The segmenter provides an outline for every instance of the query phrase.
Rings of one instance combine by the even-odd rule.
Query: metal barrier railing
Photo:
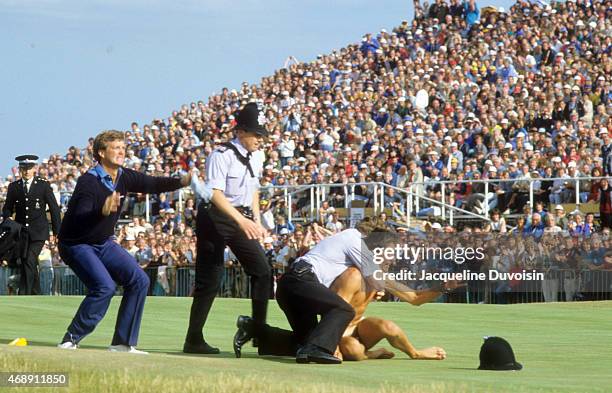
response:
[[[468,281],[464,290],[459,290],[444,296],[440,301],[452,303],[487,303],[500,304],[586,300],[612,300],[612,270],[584,270],[557,270],[552,273],[547,273],[544,281],[507,282],[503,281]],[[151,280],[149,296],[190,296],[195,279],[195,271],[193,267],[170,268],[145,268]],[[41,270],[40,275],[43,295],[85,295],[87,289],[67,266]],[[230,266],[225,268],[218,297],[250,298],[250,279],[240,266]],[[0,269],[0,295],[15,294],[18,286],[18,270],[4,267]],[[273,273],[273,279],[270,284],[274,287],[274,282],[283,271],[276,268]],[[121,294],[121,288],[117,288],[117,294]]]
[[[406,188],[400,188],[381,182],[371,182],[367,183],[327,184],[317,184],[294,186],[267,186],[261,190],[280,190],[285,200],[286,212],[289,221],[300,221],[294,217],[291,207],[293,198],[300,193],[309,194],[310,202],[308,206],[310,221],[314,218],[319,219],[319,209],[332,189],[341,189],[343,197],[342,207],[347,208],[351,207],[351,203],[356,200],[355,188],[359,186],[372,187],[372,193],[367,199],[372,206],[375,215],[385,210],[385,191],[391,189],[403,196],[405,200],[405,224],[410,226],[412,217],[417,216],[423,201],[428,203],[432,206],[439,206],[441,213],[441,218],[446,221],[448,211],[448,219],[452,226],[455,212],[465,217],[475,218],[490,222],[487,214],[478,214],[447,203],[443,200],[438,200],[422,195],[415,191],[417,186],[422,183],[414,183]],[[444,199],[445,184],[442,184],[442,194]]]
[[[446,302],[457,303],[513,304],[518,303],[550,302],[565,301],[565,302],[586,300],[590,301],[605,300],[612,300],[612,270],[584,270],[560,269],[545,274],[544,281],[521,281],[517,282],[497,281],[468,281],[465,290],[455,292],[447,296]]]
[[[145,268],[144,270],[150,280],[148,296],[190,296],[195,282],[195,267],[181,267],[177,268],[163,266],[161,267]],[[88,290],[68,266],[57,266],[52,268],[40,268],[39,275],[42,295],[85,295]],[[225,267],[218,296],[227,297],[246,298],[250,297],[250,278],[239,265]],[[19,284],[19,270],[0,266],[0,295],[16,294]],[[116,294],[122,294],[122,289],[118,286]]]
[[[373,188],[371,194],[367,199],[372,205],[374,214],[384,211],[385,195],[385,190],[392,189],[404,196],[406,204],[404,212],[407,226],[410,226],[411,217],[416,215],[421,209],[423,200],[431,206],[436,206],[440,208],[440,218],[452,225],[457,218],[475,218],[490,222],[489,214],[490,214],[489,198],[492,183],[499,185],[503,183],[519,184],[521,187],[513,192],[525,194],[529,205],[534,207],[536,183],[551,182],[562,180],[567,183],[566,197],[571,194],[573,200],[569,201],[560,200],[553,204],[562,203],[575,204],[576,208],[585,202],[581,199],[581,193],[587,193],[591,190],[581,189],[581,182],[586,181],[590,182],[602,179],[610,179],[606,177],[571,177],[569,178],[529,178],[468,180],[454,181],[412,182],[405,188],[396,187],[381,182],[334,184],[317,184],[293,186],[267,186],[261,190],[279,190],[285,198],[285,206],[289,206],[297,193],[309,193],[309,214],[311,221],[314,217],[319,218],[319,209],[331,188],[342,189],[344,200],[344,207],[350,207],[350,203],[355,200],[355,188],[361,185]],[[460,184],[484,183],[483,208],[482,215],[447,203],[446,198],[454,191],[450,188]],[[441,200],[434,199],[423,195],[422,189],[435,183],[441,187]],[[292,216],[291,208],[286,208],[288,220],[293,221],[300,221]],[[556,195],[561,199],[561,194]]]
[[[564,203],[575,203],[577,209],[582,204],[581,195],[591,190],[581,190],[580,182],[604,179],[609,177],[531,178],[521,178],[510,179],[482,179],[476,180],[412,182],[406,188],[400,188],[381,182],[335,184],[321,184],[270,186],[262,187],[261,191],[276,194],[284,199],[285,213],[289,221],[300,221],[302,217],[295,217],[292,210],[293,202],[301,193],[309,200],[308,215],[310,220],[319,219],[319,209],[332,189],[340,189],[343,196],[343,208],[351,208],[351,202],[356,201],[355,190],[356,186],[366,186],[372,188],[372,193],[367,199],[372,204],[374,215],[384,211],[385,195],[385,190],[392,188],[405,198],[405,213],[406,224],[410,226],[411,217],[417,215],[424,201],[430,205],[439,207],[442,221],[448,221],[451,226],[456,218],[475,218],[489,221],[489,197],[491,184],[513,183],[522,185],[520,189],[512,192],[525,194],[530,205],[534,207],[535,193],[534,184],[544,181],[551,182],[562,180],[567,183],[566,193],[562,194],[567,198],[570,193],[573,200]],[[484,198],[482,202],[483,210],[481,215],[447,203],[446,198],[454,192],[451,188],[459,184],[475,184],[484,182]],[[424,195],[422,190],[426,187],[435,183],[441,187],[441,200],[430,198]],[[185,194],[191,194],[188,187],[174,192],[178,213],[184,210]],[[145,206],[139,210],[150,223],[151,214],[150,210],[151,204],[150,197],[147,193],[141,203]],[[63,193],[62,198],[69,201],[69,194]]]

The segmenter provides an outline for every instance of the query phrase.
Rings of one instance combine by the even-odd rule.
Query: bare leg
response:
[[[385,338],[393,347],[398,349],[405,353],[413,359],[421,359],[442,360],[446,358],[446,353],[442,348],[434,347],[418,350],[412,345],[405,334],[398,325],[391,321],[378,318],[371,317],[363,320],[358,324],[357,329],[360,343],[364,346],[366,351]]]
[[[365,360],[368,358],[365,352],[365,347],[355,337],[347,336],[341,339],[339,346],[339,348],[342,354],[343,360],[352,361],[358,361]]]
[[[394,357],[395,355],[394,353],[390,351],[385,348],[379,348],[375,349],[366,351],[366,355],[368,356],[368,359],[390,359]]]
[[[383,348],[368,351],[362,343],[355,337],[348,336],[342,338],[339,347],[343,360],[350,361],[359,361],[369,359],[391,359],[395,354]]]

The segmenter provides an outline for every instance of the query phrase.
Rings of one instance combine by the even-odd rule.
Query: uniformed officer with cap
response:
[[[45,242],[49,237],[49,224],[46,213],[48,208],[51,216],[52,230],[56,236],[59,231],[61,219],[59,206],[48,181],[35,175],[38,157],[34,155],[22,155],[15,158],[19,163],[20,179],[9,184],[5,203],[2,210],[2,216],[4,220],[15,214],[15,221],[22,225],[27,234],[25,258],[22,262],[20,268],[20,276],[19,295],[37,295],[41,293],[38,268],[38,258]]]
[[[224,250],[227,244],[251,279],[252,316],[256,326],[265,324],[270,288],[271,272],[263,249],[258,240],[264,236],[265,232],[259,221],[259,180],[265,158],[263,152],[258,150],[267,131],[264,127],[264,117],[259,111],[255,103],[248,103],[239,113],[236,118],[236,138],[229,142],[223,144],[212,152],[206,161],[206,173],[207,185],[212,191],[210,202],[204,201],[199,205],[196,224],[197,244],[196,276],[189,325],[183,350],[187,353],[218,354],[220,349],[208,345],[204,339],[202,331],[214,299],[219,289],[224,269]],[[240,346],[250,340],[251,336],[246,335],[235,338]]]

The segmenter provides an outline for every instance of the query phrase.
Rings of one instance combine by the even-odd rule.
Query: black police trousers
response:
[[[285,314],[293,332],[293,337],[280,329],[270,328],[259,334],[259,354],[282,355],[295,355],[295,350],[298,345],[313,344],[333,355],[345,330],[355,315],[354,308],[338,295],[318,281],[316,276],[306,263],[297,260],[292,267],[278,282],[276,296],[278,304]],[[268,340],[268,338],[277,340],[275,342]],[[320,321],[316,318],[320,315]]]
[[[44,245],[44,241],[34,241],[30,240],[27,245],[26,257],[21,260],[20,272],[19,295],[40,295],[41,291],[38,266],[38,259],[41,251]]]
[[[193,294],[194,299],[191,310],[189,325],[186,341],[193,344],[204,342],[202,331],[215,297],[219,290],[224,270],[224,251],[227,244],[236,256],[242,267],[250,277],[251,281],[252,317],[257,325],[263,325],[266,319],[267,307],[271,292],[270,286],[271,276],[271,270],[263,249],[258,240],[248,238],[235,221],[213,206],[200,203],[196,222],[197,250],[195,288]]]

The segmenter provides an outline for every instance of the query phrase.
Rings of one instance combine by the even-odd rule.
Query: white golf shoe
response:
[[[70,350],[74,350],[78,349],[78,345],[77,344],[70,341],[67,341],[57,345],[58,348],[63,349]]]
[[[135,346],[121,345],[112,345],[110,346],[109,347],[109,351],[112,352],[116,352],[129,353],[143,355],[148,355],[148,352],[139,350],[134,347]]]

